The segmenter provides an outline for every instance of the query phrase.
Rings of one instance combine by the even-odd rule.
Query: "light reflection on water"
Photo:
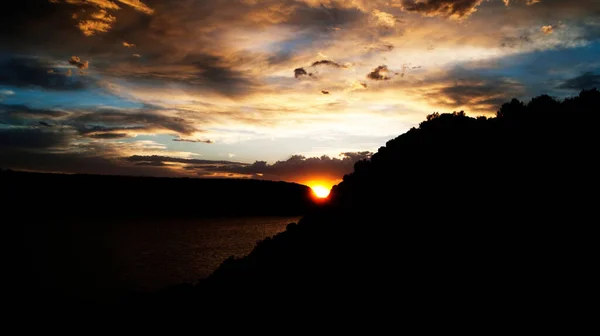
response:
[[[72,223],[62,226],[49,234],[40,234],[33,241],[37,242],[33,247],[35,257],[32,265],[43,278],[47,285],[65,287],[67,291],[73,290],[86,291],[102,291],[116,289],[146,291],[183,283],[194,283],[210,274],[229,256],[242,256],[248,254],[256,244],[256,242],[285,230],[287,224],[299,221],[298,217],[263,217],[259,218],[208,219],[167,221],[163,220],[131,220],[107,223]]]

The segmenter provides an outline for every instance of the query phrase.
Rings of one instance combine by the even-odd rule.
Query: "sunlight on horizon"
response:
[[[314,186],[310,186],[313,192],[317,198],[321,198],[322,199],[326,198],[330,195],[331,189],[329,189],[320,185],[312,185]]]

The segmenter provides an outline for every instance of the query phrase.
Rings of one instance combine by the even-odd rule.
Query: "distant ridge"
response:
[[[102,175],[37,173],[10,171],[0,171],[0,182],[8,191],[8,204],[21,207],[25,204],[37,211],[21,213],[20,215],[52,219],[66,217],[104,218],[123,217],[134,217],[139,218],[161,216],[172,218],[185,217],[203,217],[260,216],[292,216],[303,215],[315,207],[310,188],[300,184],[259,180],[241,179],[214,179],[117,176]]]

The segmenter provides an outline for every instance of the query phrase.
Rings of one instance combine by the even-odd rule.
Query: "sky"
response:
[[[501,104],[515,97],[525,101],[544,93],[560,99],[578,94],[580,90],[600,86],[600,0],[280,0],[13,0],[0,15],[0,168],[32,171],[184,177],[221,177],[269,179],[330,186],[352,171],[352,165],[424,120],[426,115],[464,110],[470,116],[493,116]]]

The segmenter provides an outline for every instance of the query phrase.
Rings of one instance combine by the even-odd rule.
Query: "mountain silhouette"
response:
[[[212,275],[195,285],[182,285],[149,295],[132,296],[120,304],[125,311],[164,315],[194,312],[199,320],[214,316],[267,316],[274,312],[302,312],[320,316],[340,313],[346,320],[371,314],[400,314],[403,318],[424,320],[443,317],[445,323],[460,316],[479,322],[503,318],[507,313],[522,316],[573,303],[574,298],[585,294],[593,272],[592,259],[595,244],[592,224],[596,215],[598,131],[600,92],[596,89],[581,92],[579,96],[558,101],[546,95],[534,98],[526,104],[515,99],[501,106],[495,118],[472,118],[461,112],[429,115],[419,126],[390,141],[368,160],[360,161],[332,192],[328,204],[287,227],[286,231],[260,242],[247,257],[227,259]]]
[[[593,246],[589,216],[594,212],[596,202],[590,196],[597,184],[596,156],[599,141],[597,132],[600,91],[583,91],[576,97],[558,101],[546,95],[534,98],[526,104],[515,99],[501,107],[495,118],[469,117],[462,111],[449,114],[432,113],[419,126],[390,141],[368,160],[357,162],[354,171],[333,189],[328,206],[304,218],[297,224],[290,224],[285,232],[257,244],[256,249],[245,258],[229,258],[212,275],[195,286],[173,288],[141,301],[161,305],[202,308],[226,314],[236,311],[250,312],[259,306],[285,310],[305,307],[315,314],[335,311],[359,316],[373,310],[386,310],[387,305],[399,305],[415,314],[422,311],[426,315],[437,310],[453,316],[457,309],[468,314],[496,314],[509,308],[520,312],[531,305],[552,307],[580,291],[573,283],[588,281]]]

